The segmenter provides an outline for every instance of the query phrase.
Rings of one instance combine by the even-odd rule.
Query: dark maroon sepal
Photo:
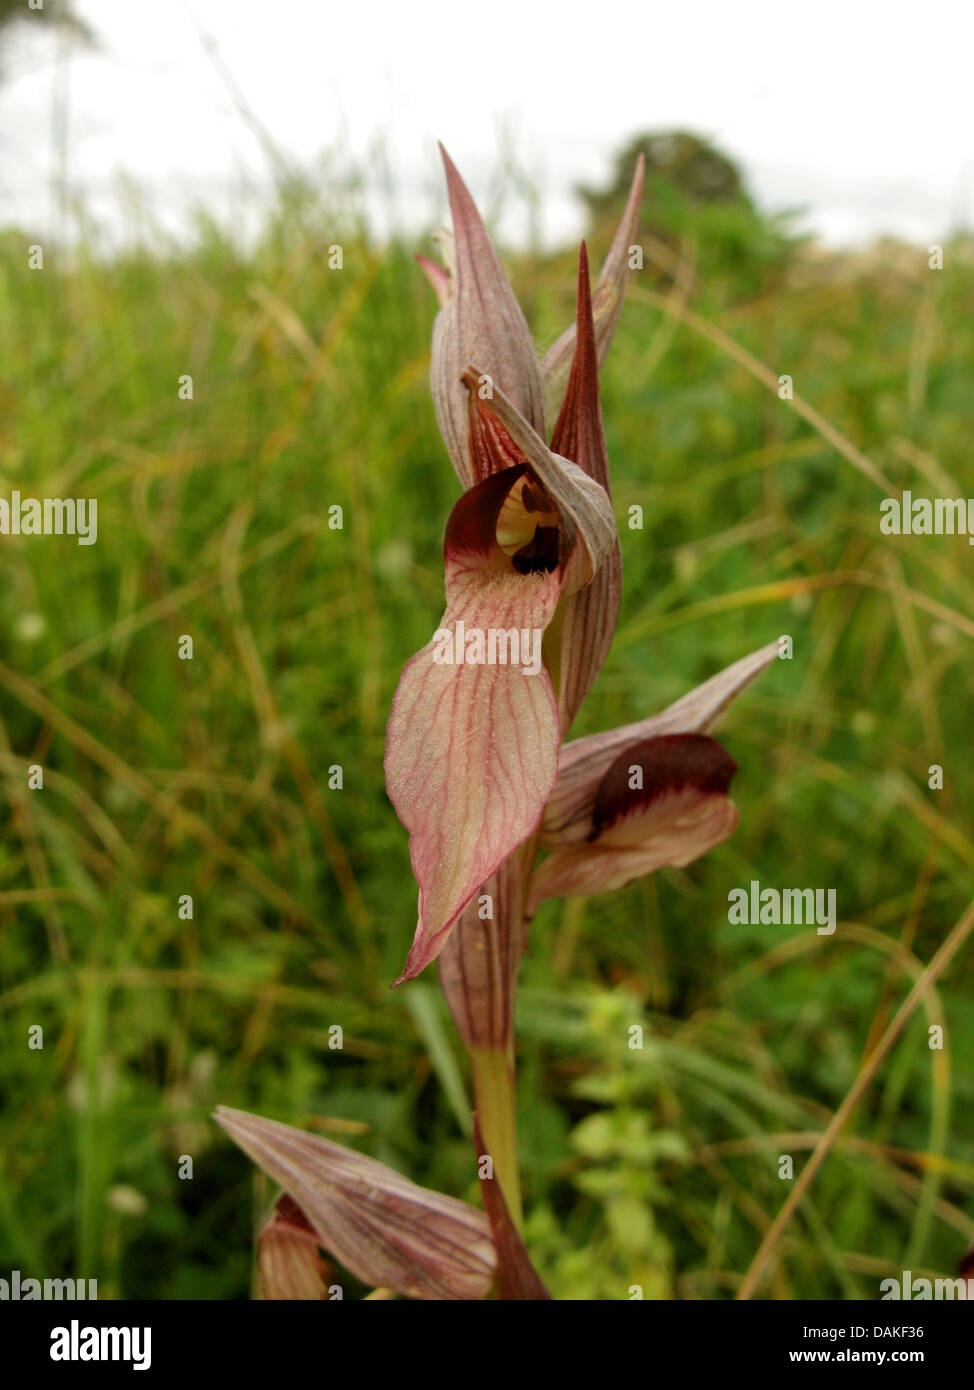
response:
[[[552,451],[574,462],[609,491],[608,462],[600,406],[598,352],[595,333],[586,245],[584,240],[580,246],[576,320],[576,343],[565,397],[552,435],[551,446]]]
[[[511,489],[528,470],[527,463],[519,463],[487,477],[464,492],[455,504],[448,520],[444,538],[444,553],[447,559],[458,553],[488,555],[496,544],[496,531],[499,514]]]

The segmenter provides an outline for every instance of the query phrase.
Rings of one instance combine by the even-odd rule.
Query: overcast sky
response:
[[[611,154],[636,130],[685,126],[711,137],[740,163],[758,200],[766,207],[805,206],[809,225],[833,242],[861,242],[888,231],[928,245],[957,223],[974,224],[974,5],[967,0],[925,5],[867,0],[768,1],[636,0],[492,0],[432,5],[372,0],[77,0],[76,8],[99,35],[101,48],[88,52],[23,27],[5,46],[0,104],[0,221],[49,231],[59,112],[65,112],[67,180],[106,224],[122,227],[117,178],[122,170],[146,187],[167,228],[179,229],[192,202],[205,202],[222,216],[257,213],[253,195],[241,204],[240,189],[268,184],[268,158],[233,98],[233,85],[288,159],[310,167],[328,151],[347,164],[365,163],[380,144],[390,155],[399,218],[409,225],[441,211],[435,141],[442,138],[479,198],[491,187],[505,135],[517,165],[542,190],[542,233],[549,242],[575,233],[582,217],[571,190],[576,182],[604,182]],[[216,41],[223,72],[206,53],[204,36]],[[514,211],[504,229],[513,237],[525,232]]]

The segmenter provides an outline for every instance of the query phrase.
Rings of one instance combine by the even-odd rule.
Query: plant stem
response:
[[[471,1062],[478,1119],[486,1152],[492,1160],[493,1176],[500,1183],[511,1218],[519,1232],[523,1230],[523,1217],[518,1162],[515,1078],[513,1057],[506,1048],[472,1048],[469,1052]]]

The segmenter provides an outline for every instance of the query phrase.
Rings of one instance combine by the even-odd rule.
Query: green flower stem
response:
[[[515,1072],[513,1059],[505,1048],[471,1048],[470,1053],[477,1114],[486,1152],[492,1160],[494,1179],[500,1183],[511,1218],[519,1232],[524,1230],[517,1147]]]
[[[500,1182],[510,1216],[519,1233],[523,1233],[523,1212],[518,1159],[515,1049],[513,1021],[514,997],[510,1001],[510,1023],[505,1043],[486,1048],[468,1047],[473,1079],[476,1109],[485,1148],[492,1161],[494,1178]],[[523,935],[526,925],[521,917],[540,841],[540,826],[519,851],[521,877],[517,929]],[[486,939],[488,952],[496,950],[496,937],[489,932]],[[506,968],[501,961],[497,966],[502,975]],[[514,930],[514,923],[509,923],[509,930]]]

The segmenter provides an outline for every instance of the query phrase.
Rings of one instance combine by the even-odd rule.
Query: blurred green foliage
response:
[[[206,221],[189,251],[152,241],[113,259],[46,248],[44,271],[28,270],[26,232],[0,238],[0,493],[98,497],[99,543],[3,537],[0,601],[0,1024],[0,1270],[98,1278],[101,1296],[225,1299],[249,1294],[253,1233],[274,1193],[208,1118],[215,1102],[240,1106],[353,1143],[425,1183],[478,1201],[462,1094],[463,1056],[432,977],[391,993],[416,921],[406,837],[383,792],[383,724],[402,663],[428,638],[442,610],[442,528],[458,487],[437,433],[426,381],[434,302],[406,243],[373,244],[347,192],[291,188],[252,249]],[[968,904],[974,874],[970,750],[974,581],[963,537],[881,537],[878,488],[726,346],[736,344],[779,375],[896,484],[927,496],[971,494],[972,254],[960,239],[934,273],[924,250],[892,246],[828,257],[738,199],[695,203],[660,175],[647,202],[647,248],[603,374],[603,401],[625,565],[623,610],[615,645],[575,733],[643,717],[763,642],[790,633],[796,656],[773,667],[728,714],[719,735],[738,763],[739,831],[705,860],[598,899],[547,904],[533,925],[519,1004],[521,1134],[530,1249],[557,1298],[731,1298],[787,1191],[778,1156],[791,1153],[796,1174],[911,982]],[[879,1280],[904,1268],[950,1273],[974,1232],[972,967],[968,950],[928,996],[831,1153],[777,1249],[762,1296],[877,1298]],[[730,926],[726,894],[754,878],[763,885],[835,888],[841,924],[833,938],[802,927]],[[507,261],[542,350],[574,312],[574,255],[525,252]],[[593,244],[604,248],[612,219],[593,206]],[[946,1050],[928,1048],[927,1024],[943,1021]],[[26,791],[30,763],[44,764],[44,791]],[[944,790],[927,790],[932,763],[944,765]],[[26,1046],[33,1024],[45,1028],[43,1051]],[[180,636],[193,636],[194,660],[178,659]],[[193,1180],[176,1176],[182,1154],[194,1158]],[[643,507],[644,530],[627,527],[630,507]]]

